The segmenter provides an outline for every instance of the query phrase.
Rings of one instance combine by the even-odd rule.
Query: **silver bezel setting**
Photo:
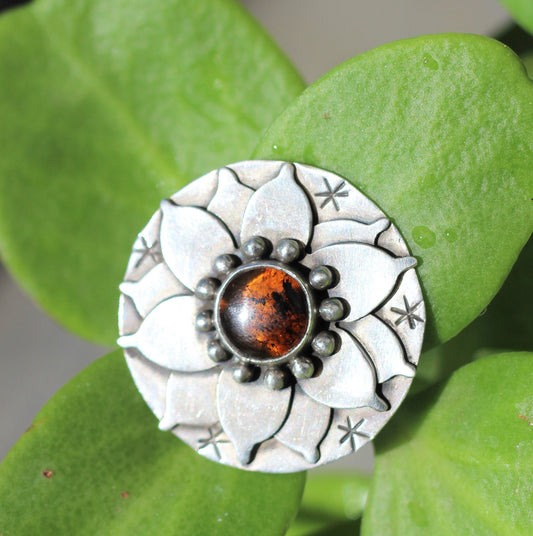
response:
[[[227,278],[222,282],[215,299],[214,306],[214,320],[217,332],[223,344],[237,357],[244,362],[253,364],[259,366],[269,366],[278,365],[286,363],[293,357],[297,355],[305,348],[309,345],[316,323],[316,308],[311,290],[307,281],[301,276],[299,272],[290,266],[278,261],[268,260],[255,261],[242,265],[229,274]],[[301,340],[296,346],[283,356],[271,358],[261,358],[248,355],[241,350],[231,339],[226,332],[220,318],[220,303],[225,291],[232,282],[241,275],[256,268],[274,268],[287,274],[298,282],[304,293],[306,301],[308,320],[307,328]]]

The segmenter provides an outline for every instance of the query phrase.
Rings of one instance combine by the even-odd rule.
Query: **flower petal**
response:
[[[207,349],[208,335],[197,332],[194,325],[195,315],[197,311],[197,299],[192,296],[179,296],[165,300],[149,313],[135,333],[120,337],[117,342],[123,348],[136,348],[149,360],[163,367],[184,372],[195,372],[209,369],[217,365],[207,357]]]
[[[137,331],[143,319],[138,312],[132,299],[124,294],[119,295],[119,309],[118,313],[119,323],[119,335],[122,336]],[[124,313],[128,310],[128,314]]]
[[[371,407],[379,411],[384,411],[388,409],[388,405],[376,394],[376,378],[374,369],[365,354],[352,337],[345,330],[335,330],[341,338],[341,347],[337,353],[323,360],[323,368],[318,376],[307,379],[299,380],[299,385],[305,393],[319,403],[335,408],[346,408]]]
[[[119,287],[121,292],[132,299],[139,314],[144,317],[159,303],[170,297],[189,294],[189,290],[179,282],[164,263],[160,263],[153,268],[143,277],[138,281],[124,281]]]
[[[255,190],[271,180],[274,176],[278,175],[281,168],[285,163],[281,161],[265,160],[250,160],[234,163],[228,166],[237,174],[241,182]]]
[[[307,246],[312,230],[312,213],[309,201],[303,189],[297,184],[294,174],[294,166],[290,164],[283,164],[278,176],[258,189],[252,196],[245,211],[241,235],[243,242],[254,236],[261,236],[275,243],[284,238],[292,238],[298,240]]]
[[[416,369],[412,364],[406,361],[404,348],[395,332],[385,323],[373,315],[367,315],[367,316],[353,323],[341,323],[341,327],[347,330],[356,338],[366,351],[370,357],[376,369],[378,382],[382,383],[397,375],[409,377],[414,377]]]
[[[217,179],[217,170],[213,170],[191,182],[172,195],[169,199],[177,205],[202,207],[206,208],[216,192],[218,180]]]
[[[171,372],[167,385],[165,411],[159,426],[160,430],[169,430],[180,424],[200,426],[209,426],[218,421],[216,398],[216,388],[220,371],[218,369],[195,373]]]
[[[170,269],[178,279],[191,290],[194,290],[199,280],[212,272],[212,263],[217,255],[235,252],[233,239],[223,222],[215,216],[201,208],[177,205],[165,199],[161,204],[163,215],[161,225],[161,247],[163,256]]]
[[[233,171],[227,168],[221,168],[218,172],[218,184],[216,193],[207,208],[224,222],[232,233],[238,245],[240,242],[240,234],[244,213],[247,205],[254,190],[240,183],[237,177]]]
[[[318,250],[306,257],[302,263],[311,268],[321,265],[331,266],[340,274],[339,283],[329,291],[329,296],[343,298],[348,302],[350,310],[345,322],[354,321],[370,313],[386,300],[396,286],[397,280],[402,273],[416,265],[416,260],[412,257],[394,257],[380,249],[369,245],[350,242],[331,245]]]
[[[403,275],[401,282],[397,290],[393,295],[375,314],[384,322],[394,329],[401,340],[406,352],[407,360],[417,366],[422,349],[423,334],[426,318],[425,306],[419,282],[414,270],[410,270]],[[415,321],[414,329],[406,316],[397,312],[399,310],[405,313],[405,302],[406,298],[412,312],[417,316],[412,319]]]
[[[373,245],[375,243],[376,237],[390,225],[389,219],[382,218],[370,224],[366,224],[353,220],[333,220],[315,225],[311,246],[312,251],[322,248],[329,245],[341,242],[354,242],[365,243]]]
[[[319,223],[331,220],[350,218],[357,213],[359,221],[371,222],[384,216],[383,212],[367,197],[336,174],[311,166],[297,163],[295,165],[298,178],[303,188],[313,197],[319,208],[316,215]],[[327,198],[322,196],[332,190],[338,192],[342,195],[336,197],[337,203],[330,201],[324,204]]]
[[[332,409],[316,402],[305,394],[298,385],[296,386],[292,403],[288,418],[282,428],[275,436],[281,443],[294,450],[301,453],[308,462],[312,464],[317,463],[320,457],[319,445],[329,429],[331,418]]]
[[[394,224],[391,224],[386,230],[379,235],[377,242],[378,246],[389,251],[395,256],[409,256],[409,251],[407,246],[398,230]]]
[[[237,383],[233,378],[230,369],[224,369],[220,375],[217,390],[218,410],[220,421],[225,432],[232,442],[236,450],[238,458],[243,465],[248,464],[251,460],[253,450],[256,445],[274,435],[282,425],[286,417],[290,402],[293,388],[286,388],[278,391],[269,389],[261,379],[248,383]]]
[[[135,349],[126,349],[124,353],[128,367],[137,388],[147,404],[159,420],[164,415],[166,386],[171,372],[166,369],[155,365],[151,362],[147,360]]]

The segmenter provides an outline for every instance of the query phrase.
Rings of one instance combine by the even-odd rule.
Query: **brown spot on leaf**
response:
[[[527,422],[531,426],[533,426],[533,422],[524,415],[520,414],[519,413],[518,418],[519,418]]]
[[[328,113],[324,113],[322,117],[322,118],[326,120],[331,119],[331,115]]]
[[[124,498],[129,498],[130,496],[129,492],[125,491],[121,493],[121,497]]]
[[[26,429],[25,433],[27,433],[44,422],[45,420],[46,419],[42,419],[33,423]],[[2,536],[1,534],[0,536]]]
[[[53,472],[50,470],[43,470],[42,473],[45,478],[49,479],[53,476]]]

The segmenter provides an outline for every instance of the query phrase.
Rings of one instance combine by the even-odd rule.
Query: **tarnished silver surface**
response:
[[[195,330],[195,320],[198,307],[196,298],[192,296],[178,296],[164,300],[147,315],[136,332],[132,334],[123,336],[118,339],[118,344],[125,348],[136,348],[149,360],[163,367],[184,372],[198,372],[212,367],[216,364],[208,358],[207,350],[208,338]]]
[[[312,230],[310,223],[312,216],[310,203],[305,193],[296,182],[293,164],[284,163],[276,177],[264,185],[252,195],[244,213],[242,232],[243,241],[257,235],[276,243],[285,238],[296,239],[304,244],[308,243]]]
[[[344,179],[332,173],[305,165],[271,161],[246,161],[212,171],[165,200],[135,241],[121,291],[119,314],[119,341],[136,385],[165,430],[170,430],[201,454],[213,460],[249,470],[283,472],[306,470],[353,452],[375,436],[401,403],[413,379],[421,350],[425,321],[424,302],[414,267],[416,263],[395,226],[377,206]],[[247,355],[240,341],[220,328],[221,293],[235,275],[254,265],[278,269],[278,273],[291,275],[307,296],[307,330],[292,347],[276,355]]]
[[[377,383],[375,370],[370,360],[363,350],[349,334],[343,330],[338,330],[341,342],[340,350],[335,354],[323,360],[321,373],[315,377],[300,380],[299,384],[305,393],[316,401],[333,408],[371,407],[379,411],[387,410],[387,403],[380,398],[376,391]]]
[[[328,291],[331,297],[343,297],[349,304],[349,313],[345,320],[350,321],[357,320],[372,312],[392,291],[396,285],[400,275],[408,269],[416,266],[416,260],[411,257],[395,257],[371,245],[354,242],[342,242],[324,247],[315,251],[304,260],[304,264],[312,268],[318,265],[333,266],[340,275],[338,284]],[[374,283],[379,280],[379,285]]]

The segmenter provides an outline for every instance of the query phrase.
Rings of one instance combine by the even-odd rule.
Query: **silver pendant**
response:
[[[308,165],[270,161],[245,161],[208,173],[164,201],[135,241],[121,290],[119,314],[119,341],[138,389],[158,419],[161,430],[169,430],[207,458],[239,468],[269,472],[288,472],[304,470],[333,461],[358,449],[377,434],[402,402],[412,381],[421,350],[425,321],[425,309],[413,259],[397,229],[376,205],[338,175]]]

